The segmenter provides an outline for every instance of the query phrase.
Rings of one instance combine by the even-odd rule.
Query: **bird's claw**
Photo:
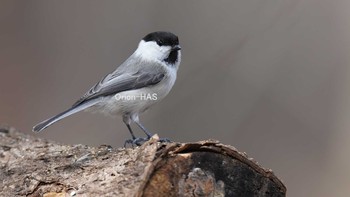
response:
[[[127,144],[131,144],[131,145],[133,148],[136,144],[136,146],[140,146],[144,143],[150,139],[148,138],[136,138],[132,139],[129,139],[125,141],[124,146],[125,148]]]
[[[166,142],[168,143],[172,142],[170,139],[166,138],[161,138],[157,141],[162,143]]]
[[[144,143],[150,140],[152,138],[148,137],[145,137],[147,138],[138,138],[130,139],[126,140],[124,144],[124,149],[128,144],[132,144],[131,145],[133,148],[136,144],[136,146],[140,146]],[[167,138],[161,138],[157,141],[162,143],[167,142],[173,142]]]

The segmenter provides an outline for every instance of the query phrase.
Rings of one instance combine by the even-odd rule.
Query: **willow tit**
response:
[[[169,92],[175,83],[177,72],[181,59],[181,46],[180,48],[178,37],[172,33],[159,31],[148,34],[139,42],[138,47],[134,53],[113,72],[107,75],[95,85],[75,103],[67,110],[34,126],[32,131],[37,132],[41,131],[56,122],[68,116],[84,110],[101,112],[108,115],[121,115],[133,139],[126,140],[126,143],[130,143],[138,145],[151,138],[151,133],[140,123],[139,114],[143,112],[156,103],[164,98]],[[136,123],[147,136],[146,138],[136,138],[130,126],[132,122]],[[165,138],[163,141],[167,141]]]

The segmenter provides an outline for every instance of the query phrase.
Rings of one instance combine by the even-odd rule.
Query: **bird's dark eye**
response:
[[[162,40],[158,40],[158,42],[157,42],[159,46],[162,46],[163,45],[163,41]]]

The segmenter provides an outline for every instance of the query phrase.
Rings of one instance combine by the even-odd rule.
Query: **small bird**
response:
[[[177,71],[181,61],[181,49],[177,35],[169,32],[157,31],[146,35],[139,43],[135,52],[113,72],[105,76],[67,110],[40,123],[33,127],[33,132],[38,132],[43,130],[54,123],[64,118],[81,111],[95,111],[112,116],[121,115],[132,137],[131,139],[126,140],[124,146],[129,143],[133,145],[140,145],[151,138],[152,134],[142,125],[139,119],[139,114],[143,112],[156,103],[164,98],[171,90],[176,80]],[[135,123],[146,134],[147,138],[137,138],[134,134],[131,128],[131,123]],[[159,141],[169,141],[167,138],[163,138]]]

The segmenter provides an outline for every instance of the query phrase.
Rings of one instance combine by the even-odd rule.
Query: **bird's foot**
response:
[[[157,141],[162,143],[166,142],[168,143],[172,142],[170,139],[166,138],[161,138]]]
[[[129,144],[131,144],[132,147],[136,146],[140,146],[144,143],[150,140],[151,138],[152,137],[147,137],[145,138],[138,138],[130,139],[126,140],[124,144],[124,148]],[[169,142],[167,143],[172,142],[172,141],[167,138],[161,138],[157,141],[163,143]]]
[[[136,144],[136,146],[140,146],[144,143],[150,139],[151,138],[132,138],[134,139],[129,139],[124,142],[124,148],[125,148],[127,144],[131,144],[131,145],[133,148]]]

